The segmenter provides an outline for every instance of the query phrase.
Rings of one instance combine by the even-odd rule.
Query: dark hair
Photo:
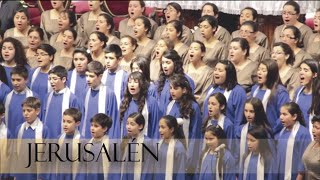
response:
[[[136,47],[132,50],[135,51],[135,50],[138,46],[137,41],[136,39],[129,35],[125,35],[121,37],[121,39],[126,38],[128,38],[130,41],[133,47],[134,46]]]
[[[117,59],[119,60],[122,55],[122,51],[120,47],[118,46],[120,45],[115,44],[112,44],[108,45],[105,49],[105,53],[114,53]]]
[[[245,10],[250,10],[252,14],[254,22],[255,21],[256,21],[258,17],[258,13],[257,10],[251,7],[245,7],[245,8],[241,10],[240,14]]]
[[[259,152],[265,161],[271,158],[272,154],[269,144],[268,139],[269,141],[268,133],[263,127],[259,126],[254,126],[254,127],[249,129],[248,132],[248,134],[252,135],[253,137],[259,141],[258,146],[258,148]],[[244,156],[248,156],[249,155],[249,151],[248,153]]]
[[[300,124],[304,126],[306,126],[302,113],[302,112],[298,104],[294,102],[289,102],[284,104],[280,107],[285,107],[291,115],[292,115],[296,114],[297,116],[297,122],[298,120]]]
[[[150,61],[148,57],[141,55],[139,55],[135,57],[132,61],[130,65],[130,68],[132,72],[133,64],[134,63],[136,63],[138,66],[142,71],[144,75],[148,82],[150,82],[151,81],[150,76]]]
[[[173,74],[184,74],[183,66],[183,62],[182,62],[181,58],[177,52],[178,51],[172,50],[166,50],[163,55],[162,58],[164,57],[171,60],[173,62],[174,66]],[[160,69],[159,78],[158,91],[159,95],[163,89],[165,82],[168,77],[165,75],[161,64]]]
[[[108,25],[110,25],[109,33],[111,33],[113,31],[115,24],[114,26],[114,22],[113,19],[111,15],[107,13],[102,13],[98,15],[102,17],[106,20],[106,21]]]
[[[49,76],[50,74],[54,74],[61,78],[61,79],[66,78],[67,81],[67,74],[68,76],[66,68],[62,66],[59,65],[54,67],[48,72]]]
[[[30,21],[30,15],[27,8],[21,7],[14,12],[14,16],[18,13],[24,13],[26,16],[29,23]]]
[[[273,47],[277,47],[277,46],[281,47],[284,52],[285,55],[289,55],[288,59],[286,60],[286,64],[289,65],[293,65],[295,60],[294,53],[293,51],[288,44],[282,42],[278,42],[276,43],[275,43]]]
[[[144,28],[147,29],[147,30],[146,34],[148,34],[151,29],[151,23],[149,19],[147,17],[143,16],[140,16],[136,19],[141,19],[144,25]]]
[[[72,28],[71,28],[64,30],[64,32],[63,33],[67,31],[70,31],[72,34],[73,39],[76,40],[78,35],[76,30]]]
[[[3,103],[0,103],[0,115],[4,114],[5,112],[5,107]],[[1,122],[1,118],[0,120]]]
[[[23,45],[22,44],[19,40],[16,39],[11,37],[8,37],[4,39],[3,40],[0,44],[0,49],[2,50],[4,43],[8,42],[12,44],[15,50],[15,53],[14,58],[13,58],[17,65],[27,65],[28,59],[27,59],[25,54]],[[0,62],[4,62],[3,61],[2,53],[0,53],[0,58],[1,58]]]
[[[107,41],[108,43],[108,38],[104,33],[97,31],[92,32],[90,35],[95,34],[99,40],[103,42],[103,44],[102,48],[105,48],[106,46]]]
[[[313,125],[316,122],[320,123],[320,115],[315,115],[315,116],[314,115],[311,121]],[[1,114],[1,110],[0,110],[0,114]],[[1,104],[0,104],[1,105]],[[0,109],[1,109],[1,108]]]
[[[201,11],[203,11],[204,6],[208,6],[207,5],[212,7],[214,14],[217,15],[219,14],[219,10],[217,6],[213,3],[209,2],[205,2],[207,3],[203,4],[202,8],[201,6]]]
[[[0,82],[1,80],[4,84],[8,85],[8,81],[5,69],[0,63]]]
[[[251,21],[246,21],[242,23],[241,26],[250,26],[253,32],[257,32],[258,30],[258,26],[257,22]]]
[[[40,44],[38,48],[36,49],[40,49],[46,52],[46,54],[47,52],[49,56],[53,56],[54,57],[55,52],[56,54],[56,49],[49,44]]]
[[[168,24],[172,24],[174,28],[175,28],[178,34],[179,34],[178,39],[181,40],[183,31],[183,23],[181,21],[177,20],[170,20],[172,21],[168,22]]]
[[[87,48],[83,47],[78,47],[80,48],[75,48],[74,52],[73,53],[73,59],[74,61],[74,57],[76,53],[80,53],[86,57],[88,62],[88,65],[92,60],[93,62],[91,55],[88,51]],[[72,63],[71,68],[72,69],[76,68],[75,67],[74,63]]]
[[[71,26],[72,28],[76,26],[77,24],[77,20],[75,12],[67,9],[63,10],[59,13],[62,14],[66,14],[68,16],[70,28]]]
[[[113,122],[111,118],[112,117],[110,117],[107,115],[103,113],[99,113],[97,114],[96,114],[90,119],[90,123],[93,123],[94,122],[100,125],[101,126],[103,127],[101,128],[107,128],[107,133],[111,127]]]
[[[238,84],[237,79],[236,70],[233,64],[233,63],[228,60],[219,60],[216,65],[219,63],[223,64],[225,66],[226,74],[226,79],[224,83],[226,87],[226,90],[231,90]],[[214,86],[215,88],[219,86],[220,85],[214,84]]]
[[[64,116],[68,116],[72,117],[72,119],[76,122],[80,122],[82,117],[82,114],[80,110],[76,108],[68,108],[70,109],[66,109],[63,113]]]
[[[180,15],[179,19],[182,20],[183,20],[182,15],[182,10],[183,10],[181,6],[179,6],[181,5],[176,2],[171,2],[166,5],[166,10],[168,7],[169,6],[170,6],[174,8],[177,12],[178,13],[180,13]]]
[[[141,7],[144,8],[146,6],[144,0],[129,0],[129,2],[132,1],[138,1],[139,2]]]
[[[35,109],[40,109],[41,105],[40,99],[36,97],[27,97],[22,103],[21,105],[22,107],[25,106]]]
[[[96,74],[98,76],[104,73],[105,68],[104,67],[101,62],[97,61],[91,61],[89,64],[88,62],[87,69],[88,72]]]
[[[183,89],[186,89],[186,91],[181,97],[179,101],[180,103],[180,110],[179,108],[181,118],[190,118],[194,112],[194,110],[192,104],[194,102],[196,102],[195,98],[192,92],[192,89],[187,78],[184,75],[180,74],[174,74],[169,78],[170,84],[170,86],[173,86],[174,88],[179,87]],[[172,99],[171,96],[170,99]]]
[[[182,127],[178,124],[177,120],[174,116],[168,115],[166,115],[160,118],[164,120],[165,120],[166,124],[169,128],[170,129],[174,128],[173,134],[174,138],[180,140],[180,141],[184,146],[186,150],[187,148],[186,141],[184,133]]]
[[[26,80],[28,79],[29,74],[28,69],[24,66],[19,65],[14,67],[13,67],[11,72],[10,73],[11,76],[15,74],[18,75],[22,77]]]
[[[248,42],[245,38],[237,37],[238,38],[233,38],[230,43],[231,44],[233,42],[237,42],[239,43],[242,50],[242,51],[246,51],[245,57],[248,57],[250,52],[250,47]]]
[[[41,40],[43,41],[44,39],[44,33],[43,29],[37,26],[34,26],[30,28],[28,32],[28,36],[29,35],[31,34],[29,33],[36,32],[38,33]]]
[[[138,112],[142,113],[143,108],[145,104],[145,101],[148,95],[149,82],[148,82],[143,74],[139,72],[134,72],[130,74],[128,78],[128,85],[130,79],[137,80],[139,81],[139,85],[140,89],[139,95],[137,100],[138,104]],[[120,111],[119,109],[120,115],[120,121],[122,121],[125,113],[128,109],[129,105],[132,100],[133,96],[129,91],[129,89],[127,86],[124,97],[120,106]]]
[[[284,9],[284,6],[288,5],[293,6],[295,11],[296,11],[297,14],[300,14],[300,6],[299,5],[296,1],[290,0],[286,2],[283,6]]]
[[[196,43],[200,45],[201,52],[204,53],[206,52],[206,48],[203,42],[199,41],[200,40],[196,40],[194,41],[190,44],[195,43]]]
[[[213,16],[209,15],[206,15],[202,16],[199,20],[199,24],[203,22],[203,21],[207,21],[213,29],[216,28],[217,30],[218,26],[218,22],[217,19]]]
[[[216,93],[215,93],[209,96],[208,101],[208,106],[209,104],[209,100],[211,97],[215,97],[218,102],[219,102],[221,108],[222,105],[223,106],[225,107],[221,110],[221,113],[225,115],[226,114],[227,102],[226,98],[225,97],[222,93],[218,92]],[[208,116],[202,126],[202,133],[204,134],[207,127],[208,127],[208,122],[212,119]]]
[[[301,34],[300,30],[296,27],[292,25],[289,25],[285,27],[284,30],[288,29],[292,31],[294,35],[294,37],[297,41],[298,39],[298,44],[299,42],[300,37],[301,39]]]

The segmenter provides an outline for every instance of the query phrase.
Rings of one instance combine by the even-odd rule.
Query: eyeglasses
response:
[[[48,56],[50,54],[44,53],[40,53],[38,54],[39,53],[35,54],[35,57],[39,57],[39,56],[43,57],[44,56]]]
[[[282,15],[289,15],[292,16],[297,14],[293,12],[290,12],[282,11]]]
[[[52,77],[54,78],[49,77],[48,80],[49,81],[57,81],[62,78],[58,77]]]
[[[248,34],[255,33],[247,30],[241,30],[239,32],[241,33]]]
[[[289,36],[291,35],[280,35],[280,38],[284,38],[293,39],[297,39],[294,37]]]

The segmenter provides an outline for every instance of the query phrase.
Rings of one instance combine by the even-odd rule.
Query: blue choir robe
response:
[[[289,94],[288,93],[285,87],[279,84],[274,95],[270,101],[269,99],[266,108],[266,114],[271,128],[272,128],[274,135],[278,133],[279,133],[282,128],[283,127],[279,118],[280,116],[280,109],[285,103],[290,102]],[[267,90],[259,89],[256,96],[255,97],[260,99],[262,102],[266,91]],[[252,98],[256,89],[260,87],[257,84],[253,86],[250,94]]]
[[[0,163],[1,161],[0,168],[0,179],[2,179],[9,178],[10,174],[9,175],[10,168],[9,163],[12,159],[12,152],[13,144],[11,140],[13,137],[13,136],[6,126],[4,122],[4,119],[0,119]]]
[[[0,81],[0,103],[4,104],[4,101],[7,94],[11,91],[9,87],[4,83]]]
[[[101,84],[100,86],[95,89],[91,89],[90,95],[89,95],[87,104],[85,103],[85,99],[86,97],[83,98],[82,102],[84,102],[84,111],[80,127],[80,131],[81,135],[85,138],[91,138],[90,125],[91,127],[90,119],[99,112],[99,100],[102,95],[99,93],[101,92],[100,87],[104,85]],[[108,130],[110,138],[120,138],[120,134],[118,137],[115,129],[120,129],[120,123],[118,123],[118,115],[117,102],[116,97],[113,91],[105,86],[104,87],[106,88],[105,101],[104,100],[105,105],[105,109],[103,113],[104,113],[110,117],[111,117],[112,121],[112,127]],[[85,92],[86,96],[90,89],[87,89],[86,94]]]
[[[215,154],[213,153],[205,153],[204,156],[198,162],[197,175],[196,173],[195,179],[204,180],[216,180],[217,173],[216,169],[217,161],[218,160]],[[226,149],[223,151],[225,152],[223,158],[223,175],[222,175],[224,180],[232,180],[236,178],[235,171],[235,160],[231,153]]]
[[[124,94],[127,88],[128,74],[127,72],[123,70],[119,67],[115,72],[110,72],[107,68],[103,74],[102,80],[101,80],[104,85],[105,85],[115,93],[117,101],[118,107],[118,111],[122,100],[124,96]]]
[[[244,107],[246,99],[246,93],[244,89],[240,85],[236,85],[231,91],[231,92],[228,99],[227,97],[226,117],[230,119],[234,126],[234,132],[236,132],[242,121],[243,117]],[[224,89],[219,86],[215,88],[212,85],[208,88],[206,97],[204,101],[203,108],[203,113],[206,117],[203,118],[207,118],[208,114],[208,102],[209,98],[212,94],[220,92],[220,93],[224,94],[226,93],[225,89]],[[213,88],[213,90],[210,89]],[[208,92],[212,91],[211,92],[211,93]]]
[[[264,175],[261,177],[264,177],[265,180],[272,180],[276,178],[276,176],[273,172],[272,174],[272,166],[275,161],[276,161],[274,157],[272,156],[269,157],[265,159],[263,157],[263,161],[259,160],[259,153],[252,153],[250,157],[248,155],[245,159],[245,161],[247,160],[249,161],[248,165],[247,172],[246,176],[244,176],[244,168],[241,169],[239,176],[239,180],[260,180],[257,178],[258,168],[257,164],[263,162],[264,170]],[[260,157],[261,158],[262,158],[261,154]],[[243,165],[242,167],[244,167]],[[251,159],[248,159],[249,158]]]
[[[59,93],[54,92],[49,93],[48,93],[44,103],[42,107],[43,109],[43,113],[42,114],[44,118],[44,124],[51,128],[49,130],[50,132],[50,138],[57,138],[63,131],[62,127],[63,113],[63,109],[64,105],[63,104],[63,100],[64,94],[68,92],[66,91],[71,91],[67,88],[62,89]],[[79,100],[78,99],[74,94],[70,92],[69,103],[70,104],[67,104],[65,108],[76,108],[80,110],[82,113],[82,105],[81,105]],[[51,93],[53,93],[51,100],[48,99],[51,95]]]
[[[5,107],[8,102],[8,107],[6,107],[6,111],[5,115],[6,117],[5,119],[7,127],[11,132],[15,132],[16,129],[18,125],[24,122],[24,120],[22,110],[22,106],[21,106],[23,102],[27,97],[27,96],[38,97],[38,96],[34,91],[33,93],[30,89],[26,88],[25,90],[20,93],[15,92],[17,91],[12,90],[6,97],[5,102]],[[11,100],[9,98],[10,93],[12,93]]]
[[[11,72],[13,68],[14,67],[8,67],[3,64],[2,64],[5,70],[5,71],[7,78],[8,82],[8,86],[10,89],[11,91],[13,88],[13,86],[11,80]],[[28,70],[30,73],[30,66],[29,65],[25,65],[25,66]]]
[[[201,111],[199,106],[196,102],[192,102],[192,107],[194,111],[192,115],[191,115],[189,119],[190,122],[188,132],[188,136],[184,129],[184,131],[185,137],[188,143],[187,146],[187,161],[186,168],[190,171],[194,171],[196,168],[196,164],[193,162],[197,162],[199,158],[201,150],[201,141],[202,143],[201,136],[201,128],[202,120]],[[168,115],[171,115],[177,118],[181,118],[180,107],[180,103],[176,101],[175,102],[169,112],[167,111]],[[183,121],[189,121],[184,119],[183,119]]]
[[[76,69],[75,69],[68,71],[68,75],[67,86],[70,88],[71,92],[75,94],[79,99],[80,100],[82,100],[82,97],[86,95],[84,95],[85,91],[88,87],[86,79],[86,75],[85,74],[81,74],[76,72]]]
[[[48,80],[48,73],[44,73],[40,71],[37,76],[33,79],[33,75],[35,73],[36,69],[34,69],[31,73],[32,75],[29,77],[31,78],[30,89],[38,94],[42,104],[42,106],[45,101],[47,94],[51,92],[52,90],[52,88]]]
[[[151,138],[159,138],[159,121],[161,117],[160,116],[160,111],[157,102],[155,98],[151,96],[148,96],[146,100],[147,106],[147,111],[142,110],[142,114],[145,118],[147,127],[145,127],[144,132],[146,129],[145,135],[146,135]],[[132,99],[127,110],[125,111],[124,116],[121,122],[122,135],[119,136],[121,137],[127,135],[126,125],[129,115],[133,113],[138,111],[139,106],[137,101]],[[115,133],[119,135],[119,132]]]
[[[308,129],[301,125],[300,126],[298,130],[294,139],[293,150],[292,156],[290,157],[287,153],[288,140],[292,132],[284,128],[283,129],[276,138],[277,142],[277,157],[276,155],[277,161],[276,166],[273,167],[276,169],[272,170],[278,175],[278,179],[284,179],[285,173],[285,166],[286,158],[290,158],[292,159],[292,163],[289,163],[292,165],[291,172],[291,180],[295,180],[298,174],[298,172],[304,172],[305,170],[304,165],[302,160],[302,156],[306,148],[311,141],[311,138]]]
[[[39,139],[39,137],[36,137],[37,135],[36,131],[39,130],[41,121],[37,118],[35,122],[30,125],[29,124],[25,122],[17,126],[16,130],[15,131],[15,138],[18,139],[22,138],[21,143],[19,147],[16,143],[15,156],[16,160],[14,161],[19,162],[14,165],[14,169],[20,173],[16,172],[14,175],[16,178],[16,180],[32,180],[40,178],[45,179],[48,177],[44,174],[37,173],[37,169],[39,170],[35,163],[34,164],[35,158],[35,156],[32,152],[30,158],[29,156],[29,152],[27,151],[35,152],[35,148],[34,143],[36,143],[36,139]],[[45,143],[46,139],[48,139],[49,135],[49,130],[47,126],[43,124],[43,126],[41,134],[42,139],[42,143]],[[28,165],[29,158],[34,162],[31,164],[29,168],[24,168]],[[41,169],[46,170],[48,170],[43,167],[46,166],[46,163],[40,163],[40,165]],[[29,149],[29,147],[28,143],[32,143],[31,149]],[[20,138],[19,135],[21,129],[22,135]],[[38,152],[42,152],[46,150],[39,150],[38,148]],[[38,158],[42,160],[46,158],[40,157]]]
[[[185,162],[187,158],[186,156],[186,152],[185,148],[181,142],[178,140],[174,139],[172,140],[176,141],[174,147],[173,159],[171,160],[173,164],[173,169],[172,180],[184,180],[186,175],[185,169],[186,167]],[[158,145],[159,148],[158,153],[158,161],[155,165],[155,170],[156,172],[154,178],[156,180],[161,180],[165,179],[166,175],[169,172],[166,172],[167,160],[168,151],[169,143],[165,142],[162,143]]]
[[[170,94],[170,83],[168,77],[165,81],[165,83],[161,92],[160,91],[160,95],[157,90],[157,93],[156,93],[158,104],[162,113],[162,115],[165,115],[167,105],[169,104],[171,95]],[[195,88],[194,81],[186,74],[184,74],[188,81],[192,90],[192,94],[193,93]],[[157,88],[158,90],[159,83],[159,82],[156,83]]]
[[[156,98],[157,98],[157,87],[154,83],[150,82],[150,84],[148,88],[148,95],[153,97]]]
[[[135,166],[137,166],[141,165],[141,172],[139,172],[139,174],[140,178],[137,179],[146,180],[153,179],[154,173],[154,167],[157,162],[155,157],[149,152],[145,149],[142,149],[142,143],[154,154],[156,154],[156,143],[154,140],[142,135],[143,136],[143,140],[141,143],[137,138],[133,139],[129,139],[129,143],[133,143],[130,146],[130,161],[129,158],[128,145],[124,153],[124,155],[122,159],[126,159],[125,160],[122,164],[121,171],[122,180],[134,180],[134,178],[137,174],[135,172]],[[138,151],[140,151],[142,156],[138,158]],[[141,164],[133,161],[140,161],[138,160],[142,161]],[[134,143],[138,143],[138,145],[136,144]]]

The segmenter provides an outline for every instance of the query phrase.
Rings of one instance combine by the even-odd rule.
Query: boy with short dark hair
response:
[[[115,94],[112,90],[106,87],[101,81],[102,75],[104,71],[104,67],[100,62],[96,61],[91,61],[88,65],[86,73],[86,77],[88,85],[88,89],[85,94],[84,100],[84,116],[83,121],[81,125],[81,135],[86,138],[91,138],[90,129],[90,120],[95,114],[100,113],[104,113],[111,117],[112,119],[117,120],[118,116],[117,102]],[[116,127],[117,122],[115,121],[109,132],[110,137],[114,137],[114,127]]]
[[[23,66],[17,66],[12,69],[11,73],[11,81],[13,86],[13,90],[7,95],[5,101],[4,100],[5,108],[5,123],[10,132],[15,132],[16,129],[18,125],[24,122],[22,113],[22,107],[19,105],[28,97],[38,97],[38,95],[32,91],[27,87],[28,79],[28,69]]]
[[[67,71],[64,67],[60,66],[56,66],[50,70],[48,74],[49,74],[49,81],[51,86],[53,90],[52,92],[48,93],[43,108],[44,122],[50,129],[50,138],[57,138],[63,132],[62,123],[63,112],[67,109],[72,107],[77,108],[81,111],[81,106],[79,101],[76,96],[72,93],[66,85],[67,77]]]
[[[102,79],[102,84],[103,82],[106,86],[114,91],[117,99],[118,107],[118,111],[127,86],[128,74],[128,73],[122,69],[121,70],[120,64],[122,53],[121,49],[118,45],[114,44],[111,44],[105,48],[105,59],[106,69],[103,74]]]

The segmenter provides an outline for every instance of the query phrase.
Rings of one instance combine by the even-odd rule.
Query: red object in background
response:
[[[307,26],[309,26],[313,31],[314,27],[314,19],[313,18],[309,18],[308,20],[307,18],[305,22]]]

